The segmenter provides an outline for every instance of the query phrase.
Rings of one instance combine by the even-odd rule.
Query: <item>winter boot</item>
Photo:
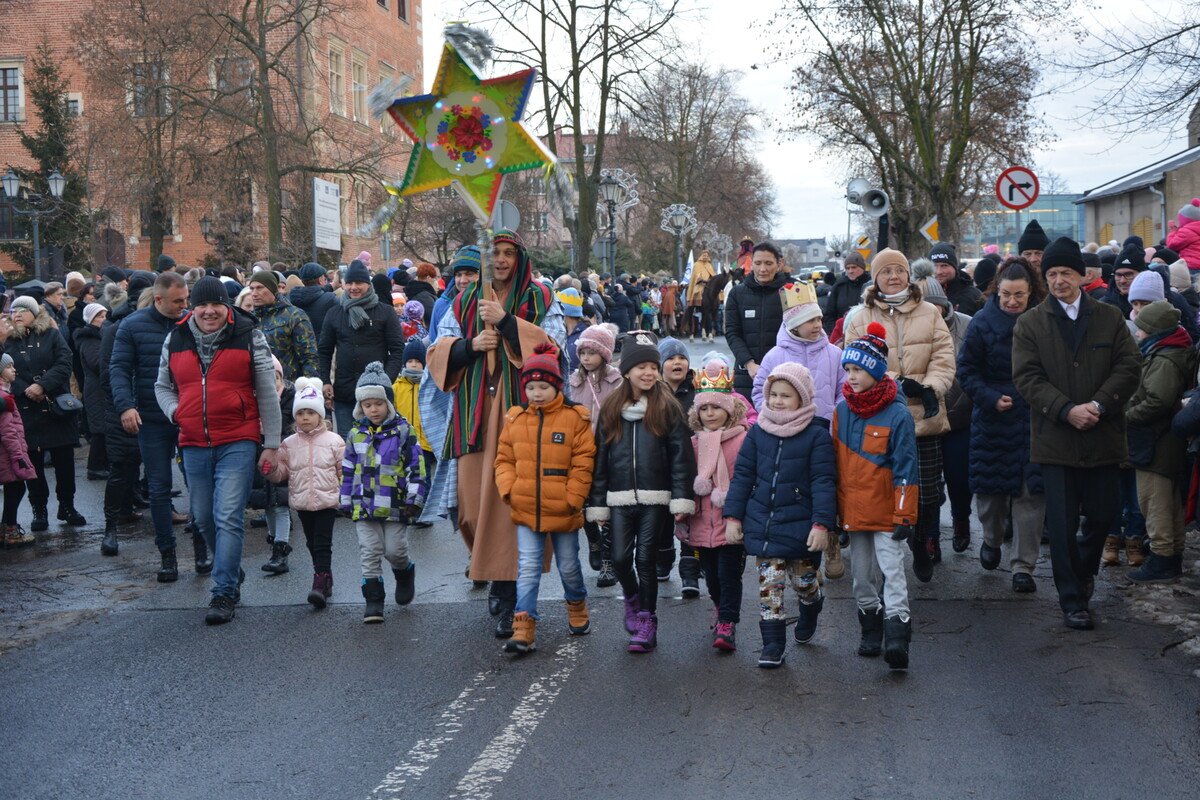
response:
[[[587,523],[584,527],[585,534],[588,542],[588,555],[589,565],[593,571],[599,571],[601,567],[601,532],[597,523]]]
[[[1177,566],[1175,557],[1162,556],[1152,552],[1144,564],[1129,571],[1127,576],[1130,581],[1137,583],[1165,583],[1177,581],[1181,574],[1181,568]]]
[[[882,651],[883,625],[883,615],[882,608],[877,608],[872,611],[866,612],[861,609],[857,611],[861,629],[861,639],[857,654],[864,657],[878,657]]]
[[[206,543],[204,539],[194,527],[192,531],[192,536],[194,559],[194,568],[197,575],[207,575],[211,573],[213,568],[213,559],[208,550]]]
[[[1127,538],[1125,541],[1126,559],[1130,567],[1140,567],[1145,563],[1146,559],[1142,549],[1142,538]]]
[[[236,603],[234,598],[224,595],[216,595],[211,599],[208,611],[205,618],[206,625],[217,625],[224,624],[232,620],[234,616]]]
[[[655,613],[647,611],[639,611],[637,615],[637,629],[631,636],[627,647],[629,653],[648,653],[656,648],[657,617]]]
[[[307,598],[307,602],[311,604],[315,609],[319,610],[323,609],[327,606],[327,602],[332,593],[332,574],[328,572],[319,572],[314,574],[312,586]]]
[[[568,621],[568,629],[570,635],[585,635],[590,632],[590,617],[585,598],[577,601],[566,601]]]
[[[512,624],[513,633],[504,646],[505,653],[526,654],[535,650],[536,646],[535,636],[536,632],[536,621],[526,612],[519,612],[514,615]]]
[[[118,553],[117,524],[115,519],[110,518],[106,523],[104,534],[100,547],[100,551],[103,556],[116,556]]]
[[[376,624],[384,622],[384,605],[386,594],[382,578],[363,579],[362,586],[362,593],[365,600],[365,606],[363,620],[363,624]]]
[[[930,525],[919,522],[914,531],[915,535],[909,537],[908,542],[913,558],[913,571],[915,576],[920,582],[927,583],[932,579],[933,571],[933,565],[930,547],[928,543],[930,536]]]
[[[674,544],[674,537],[672,537],[670,544],[666,547],[660,548],[656,555],[656,577],[659,582],[669,581],[672,568],[674,565],[676,554]]]
[[[163,583],[174,582],[178,580],[178,567],[175,548],[171,548],[161,551],[161,566],[157,573],[157,581]]]
[[[983,569],[990,571],[995,570],[998,566],[1001,560],[1002,552],[1000,548],[992,546],[985,541],[981,545],[979,553],[979,560]]]
[[[778,668],[784,662],[786,645],[786,620],[760,620],[760,628],[763,644],[758,661],[758,667],[769,669]]]
[[[930,564],[935,565],[941,563],[942,559],[942,553],[940,543],[940,526],[937,531],[926,537],[925,548],[928,554]]]
[[[402,570],[393,569],[396,582],[395,602],[399,605],[404,606],[410,604],[414,598],[415,594],[415,564],[410,560],[406,569]]]
[[[907,670],[909,661],[909,645],[911,637],[911,620],[903,622],[899,616],[886,618],[883,623],[885,640],[884,649],[884,659],[892,670]]]
[[[3,537],[5,547],[18,547],[30,545],[35,542],[35,538],[33,534],[24,530],[19,524],[4,526]]]
[[[628,633],[633,634],[637,631],[638,619],[638,615],[641,610],[640,602],[640,598],[636,593],[631,597],[624,598],[624,604],[625,628]]]
[[[87,524],[85,518],[71,505],[61,506],[61,504],[57,515],[57,519],[70,526],[82,526]]]
[[[48,514],[47,505],[33,505],[33,518],[30,529],[33,533],[48,531]]]
[[[845,573],[845,563],[842,554],[842,547],[839,535],[835,532],[831,532],[828,541],[828,545],[825,551],[824,570],[826,578],[835,580],[843,577]]]
[[[970,523],[969,518],[965,519],[953,519],[953,536],[952,545],[955,553],[961,553],[966,551],[970,545],[971,538]]]
[[[700,563],[693,549],[685,548],[679,559],[679,573],[682,585],[682,597],[687,598],[694,598],[700,595],[699,581],[701,573]]]
[[[597,588],[606,588],[617,584],[617,578],[611,560],[602,559],[599,573],[597,577],[596,584]]]
[[[718,621],[713,628],[713,639],[712,646],[716,649],[727,652],[732,652],[736,651],[736,625],[732,622],[724,622]]]
[[[804,644],[809,642],[815,634],[819,615],[823,607],[824,595],[819,593],[818,598],[811,603],[801,602],[797,621],[794,632],[794,636],[797,643]]]
[[[1118,536],[1110,535],[1105,537],[1102,554],[1102,566],[1117,566],[1120,562],[1120,540]]]
[[[270,560],[261,566],[262,571],[277,575],[283,574],[289,572],[288,560],[288,556],[292,550],[289,543],[276,541],[272,546]]]

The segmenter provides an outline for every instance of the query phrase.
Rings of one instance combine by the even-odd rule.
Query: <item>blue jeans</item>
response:
[[[161,552],[175,548],[176,540],[172,522],[172,511],[171,496],[173,477],[173,463],[179,435],[177,426],[164,423],[143,423],[137,436],[148,484],[150,509],[155,535],[155,545]]]
[[[1124,539],[1140,539],[1146,536],[1146,529],[1145,518],[1139,507],[1136,480],[1136,469],[1120,469],[1120,485],[1121,513],[1114,521],[1109,531],[1109,535]]]
[[[356,403],[350,402],[335,401],[333,409],[334,420],[338,435],[346,438],[355,421],[353,415],[353,410]]]
[[[580,563],[578,532],[542,534],[536,534],[524,526],[517,526],[519,557],[516,612],[526,612],[535,620],[539,619],[537,605],[546,540],[550,537],[566,600],[573,601],[585,599],[587,595]]]
[[[250,441],[238,441],[213,448],[183,447],[183,459],[191,500],[191,511],[196,526],[214,558],[212,595],[233,597],[237,594],[244,535],[244,510],[247,500],[251,473],[255,469],[257,444]]]

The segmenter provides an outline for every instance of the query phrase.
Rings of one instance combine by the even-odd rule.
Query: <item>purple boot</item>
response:
[[[635,593],[632,597],[627,597],[624,599],[625,621],[625,626],[627,633],[633,634],[637,632],[638,628],[638,616],[641,609],[639,595]]]
[[[652,612],[642,611],[637,614],[638,630],[631,636],[628,646],[628,651],[632,653],[649,653],[656,647],[657,616]]]

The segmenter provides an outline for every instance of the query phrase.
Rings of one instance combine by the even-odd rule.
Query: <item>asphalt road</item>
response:
[[[594,632],[587,637],[567,637],[560,587],[552,573],[544,582],[538,653],[516,660],[499,652],[484,597],[461,576],[466,553],[447,523],[412,535],[412,553],[418,568],[416,603],[404,609],[389,603],[383,626],[362,626],[356,543],[350,523],[340,520],[335,534],[334,605],[317,613],[304,602],[312,572],[307,552],[297,546],[289,575],[269,578],[258,569],[269,550],[258,528],[247,534],[243,601],[232,624],[212,629],[202,624],[209,582],[191,572],[190,551],[181,556],[181,580],[172,586],[154,583],[155,552],[148,530],[129,529],[117,559],[98,556],[100,484],[81,483],[79,506],[94,524],[78,535],[57,528],[30,551],[0,552],[0,716],[7,739],[0,749],[0,794],[7,798],[646,798],[808,797],[851,798],[1195,798],[1200,779],[1200,682],[1174,628],[1153,623],[1112,574],[1097,584],[1098,630],[1081,634],[1062,627],[1046,562],[1038,564],[1036,596],[1012,595],[1007,572],[983,573],[973,555],[948,552],[931,585],[910,583],[915,625],[911,671],[892,675],[881,660],[856,657],[857,631],[849,577],[826,584],[830,599],[810,645],[789,644],[786,666],[774,672],[755,668],[758,640],[752,576],[748,569],[738,653],[719,656],[709,645],[707,600],[680,600],[677,579],[661,585],[659,650],[643,657],[626,654],[618,590],[592,590]]]

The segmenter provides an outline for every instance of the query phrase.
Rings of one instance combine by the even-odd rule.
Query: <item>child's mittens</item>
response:
[[[727,544],[741,544],[744,538],[741,521],[730,519],[726,521],[725,536]]]
[[[823,528],[813,527],[810,530],[807,540],[807,547],[810,552],[816,553],[825,551],[828,546],[828,534],[827,530]]]
[[[910,538],[913,532],[913,526],[908,524],[902,524],[896,526],[891,538],[895,541],[905,541]]]

